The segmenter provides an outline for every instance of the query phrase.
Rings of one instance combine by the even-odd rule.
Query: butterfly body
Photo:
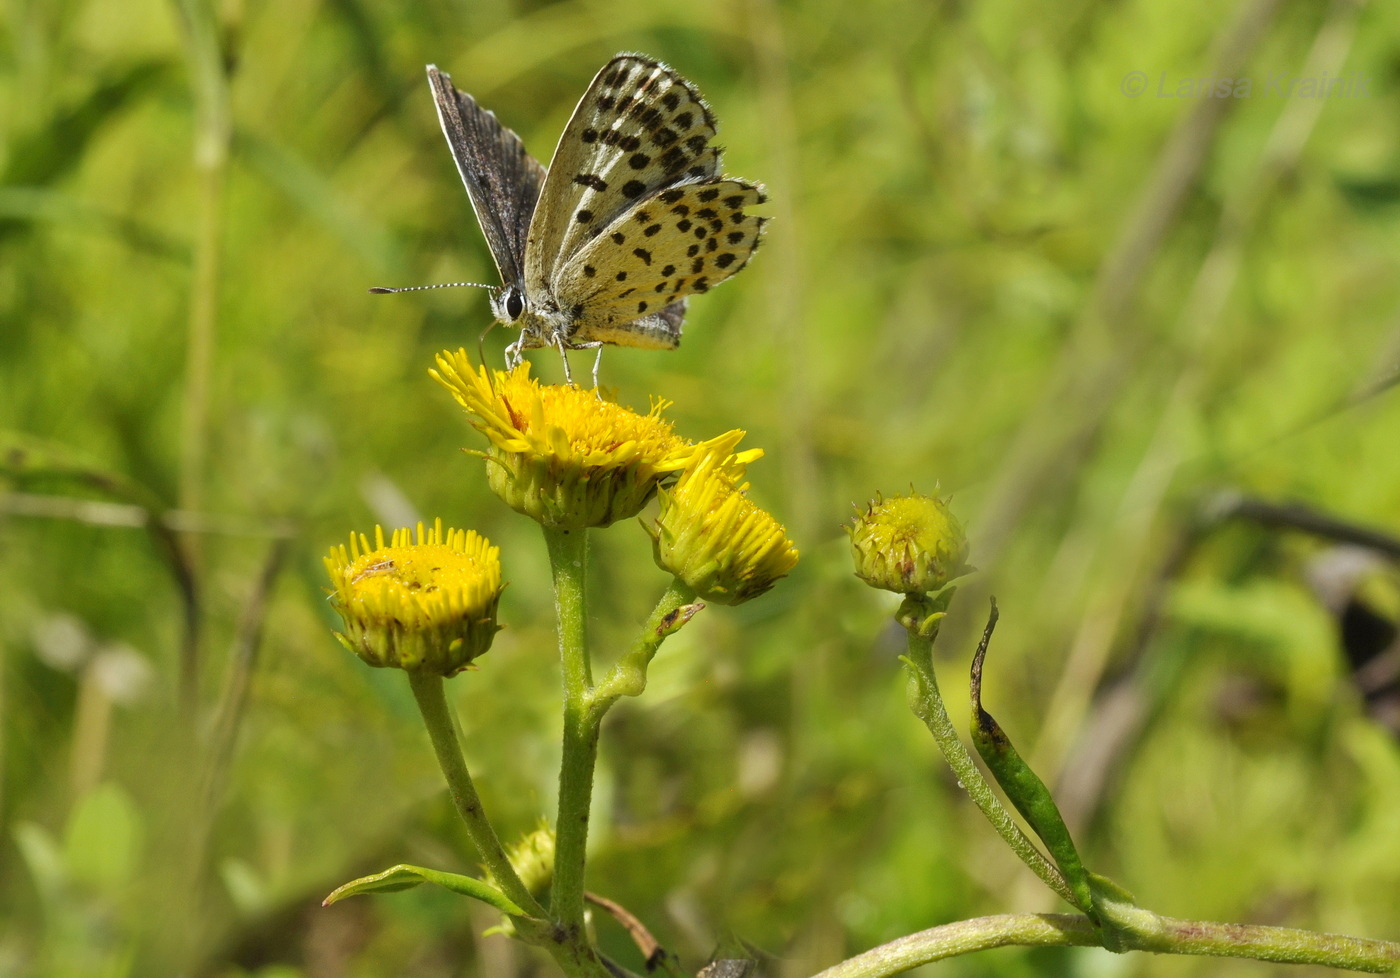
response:
[[[490,299],[495,319],[522,331],[507,353],[516,362],[524,349],[553,347],[562,351],[611,345],[670,350],[678,345],[688,296],[707,291],[745,267],[758,245],[765,220],[744,210],[765,200],[761,186],[721,176],[714,117],[695,88],[667,66],[638,54],[614,56],[596,75],[566,126],[548,170],[526,152],[521,139],[431,65],[427,70],[442,127],[504,285]]]

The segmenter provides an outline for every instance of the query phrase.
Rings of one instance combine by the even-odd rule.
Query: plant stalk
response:
[[[1133,929],[1121,933],[1126,949],[1168,953],[1243,958],[1284,963],[1315,964],[1334,968],[1382,974],[1400,974],[1400,943],[1275,927],[1184,920],[1160,916],[1139,909],[1133,913],[1140,918]],[[1003,946],[1099,946],[1094,924],[1081,915],[1045,914],[1009,914],[971,919],[928,929],[881,945],[816,974],[812,978],[888,978],[924,964],[967,953]]]
[[[551,913],[569,937],[583,939],[584,909],[584,877],[591,796],[597,754],[598,722],[589,709],[592,687],[591,667],[586,639],[586,587],[587,531],[543,528],[551,562],[555,591],[563,686],[563,730],[554,876],[551,891]]]
[[[407,675],[453,801],[484,864],[503,893],[521,908],[534,916],[543,918],[547,912],[525,887],[510,862],[493,827],[487,818],[462,754],[455,725],[445,695],[442,676],[409,671]]]
[[[598,721],[620,696],[637,696],[644,692],[647,682],[647,669],[663,641],[688,621],[704,605],[694,604],[695,592],[678,578],[673,578],[671,584],[655,606],[634,646],[622,655],[602,681],[593,688],[589,704],[591,713]]]
[[[996,796],[959,737],[948,715],[938,687],[932,661],[933,636],[919,635],[919,628],[909,627],[908,668],[917,687],[910,706],[931,732],[945,760],[953,770],[960,784],[988,820],[1021,860],[1050,888],[1072,905],[1078,905],[1063,877],[1023,832]]]

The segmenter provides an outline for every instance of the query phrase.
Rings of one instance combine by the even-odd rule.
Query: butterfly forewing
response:
[[[545,168],[527,153],[518,135],[498,122],[493,112],[482,109],[471,96],[456,89],[449,76],[430,65],[427,70],[440,122],[490,250],[505,285],[520,285],[523,280],[528,229],[545,179]]]
[[[734,179],[712,179],[706,182],[672,187],[656,193],[616,219],[558,271],[556,291],[562,303],[579,311],[580,324],[572,339],[578,343],[602,338],[600,333],[619,323],[654,314],[687,296],[702,293],[742,270],[758,247],[765,218],[746,213],[743,208],[764,202],[762,188]]]
[[[720,169],[719,149],[708,144],[715,133],[714,119],[698,92],[685,80],[660,62],[636,55],[618,55],[600,70],[573,113],[555,152],[530,229],[525,272],[528,289],[548,290],[557,285],[556,270],[625,212],[664,188],[715,177]]]

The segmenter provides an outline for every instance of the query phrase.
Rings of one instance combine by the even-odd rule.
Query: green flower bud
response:
[[[964,530],[946,503],[935,497],[912,494],[887,499],[878,496],[846,527],[851,539],[856,575],[873,587],[903,594],[931,594],[972,570],[968,563],[969,547]]]

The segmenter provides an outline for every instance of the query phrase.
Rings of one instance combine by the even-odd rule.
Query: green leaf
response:
[[[408,865],[400,864],[380,873],[354,880],[334,890],[323,902],[323,906],[328,906],[346,897],[370,892],[391,892],[408,889],[426,882],[435,884],[458,894],[473,897],[509,915],[526,916],[525,912],[498,890],[484,882],[475,878]]]
[[[1021,757],[995,719],[982,708],[981,685],[983,664],[998,614],[994,599],[990,616],[972,663],[970,688],[972,704],[971,739],[986,765],[1008,798],[1043,842],[1075,896],[1078,909],[1094,916],[1094,906],[1089,877],[1056,804],[1047,787]]]
[[[133,800],[119,785],[109,782],[97,786],[80,800],[69,819],[64,840],[65,863],[71,878],[113,892],[131,878],[139,857],[143,832],[141,816]]]

